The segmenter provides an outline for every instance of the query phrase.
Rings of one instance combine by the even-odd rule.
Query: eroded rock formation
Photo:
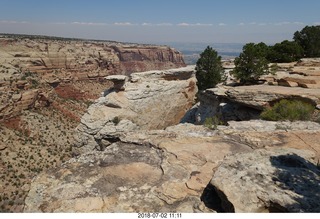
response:
[[[177,69],[173,69],[166,71],[153,71],[131,74],[129,81],[124,84],[125,78],[113,77],[108,79],[114,80],[122,84],[123,90],[117,87],[104,91],[107,95],[98,99],[95,104],[90,106],[87,113],[82,117],[81,122],[77,129],[76,139],[78,148],[84,146],[90,151],[94,148],[100,147],[102,149],[110,144],[111,142],[130,131],[138,129],[148,130],[155,129],[162,129],[170,125],[177,124],[184,115],[193,105],[195,96],[197,92],[196,79],[194,73],[194,66]]]
[[[320,103],[320,89],[307,89],[299,87],[291,87],[277,86],[263,85],[241,86],[236,87],[222,86],[222,85],[215,88],[208,89],[199,94],[199,103],[184,117],[183,121],[192,123],[203,124],[206,118],[220,115],[222,120],[227,121],[241,121],[255,119],[259,119],[260,112],[264,109],[272,106],[277,102],[283,99],[301,100],[318,107]]]
[[[8,119],[18,115],[26,108],[23,101],[11,96],[12,93],[24,96],[38,91],[47,97],[51,97],[50,101],[64,108],[64,100],[74,99],[84,103],[98,98],[102,90],[107,88],[109,84],[104,78],[105,76],[118,74],[123,75],[129,75],[133,72],[176,68],[185,66],[182,54],[174,49],[166,46],[144,45],[103,41],[92,41],[52,38],[48,37],[44,38],[40,38],[29,36],[0,36],[0,91],[1,95],[0,100],[0,119]],[[72,104],[74,106],[66,106],[67,110],[80,107]],[[64,99],[56,102],[56,97]],[[69,112],[72,114],[82,114],[78,112]]]
[[[120,137],[119,141],[110,145],[103,151],[91,151],[69,161],[60,168],[39,176],[34,180],[26,201],[25,212],[151,212],[211,212],[200,199],[201,195],[211,178],[215,168],[219,165],[225,155],[238,152],[251,151],[252,149],[248,146],[224,139],[205,127],[188,124],[181,124],[164,130],[144,131],[131,131]]]
[[[127,44],[115,42],[101,41],[92,41],[65,39],[61,40],[47,38],[39,39],[28,37],[20,38],[0,37],[1,53],[0,61],[1,65],[1,70],[7,69],[10,65],[10,72],[4,71],[3,73],[8,75],[23,71],[27,71],[41,73],[58,73],[61,71],[70,73],[72,78],[85,79],[113,74],[128,74],[133,72],[150,70],[155,69],[166,69],[185,66],[181,53],[173,49],[166,46],[141,45],[137,44]]]

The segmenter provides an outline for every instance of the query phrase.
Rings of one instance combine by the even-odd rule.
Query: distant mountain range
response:
[[[172,42],[168,42],[163,44],[173,47],[183,53],[186,64],[195,64],[197,60],[199,57],[200,53],[202,53],[207,46],[210,46],[215,49],[222,58],[223,59],[231,59],[237,57],[241,53],[243,45],[245,44],[237,43],[182,43]]]

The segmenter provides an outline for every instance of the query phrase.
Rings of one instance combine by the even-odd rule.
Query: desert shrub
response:
[[[260,114],[261,118],[265,120],[276,121],[283,121],[287,120],[291,121],[302,120],[311,120],[313,112],[314,112],[314,106],[308,103],[302,101],[296,100],[289,100],[283,99],[277,103],[271,108],[265,110]]]
[[[218,125],[222,125],[224,124],[222,120],[220,115],[216,115],[212,117],[207,117],[204,122],[204,126],[210,129],[216,130]]]
[[[118,125],[121,120],[120,118],[116,116],[116,117],[113,118],[112,121],[114,124],[114,125]]]

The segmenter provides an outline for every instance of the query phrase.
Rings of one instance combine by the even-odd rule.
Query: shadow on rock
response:
[[[319,167],[299,156],[295,154],[286,154],[288,155],[271,156],[270,161],[273,166],[277,168],[272,179],[282,189],[291,191],[297,195],[293,196],[296,203],[291,205],[285,206],[281,206],[286,208],[289,212],[293,211],[296,212],[295,208],[296,209],[300,209],[301,212],[320,212],[320,172]]]
[[[219,191],[210,183],[209,183],[204,190],[201,196],[201,200],[205,205],[206,207],[215,211],[219,213],[235,213],[233,205],[225,199],[220,199],[221,195],[225,195],[220,191]],[[224,209],[223,206],[227,206],[229,207],[228,209]],[[227,202],[229,203],[221,203],[223,202]]]

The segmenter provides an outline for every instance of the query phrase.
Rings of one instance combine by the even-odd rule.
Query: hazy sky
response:
[[[0,0],[0,33],[10,33],[33,34],[96,39],[100,39],[120,41],[153,43],[162,42],[207,42],[234,43],[260,42],[273,43],[292,38],[294,32],[301,29],[307,25],[320,25],[320,0],[209,0]]]

